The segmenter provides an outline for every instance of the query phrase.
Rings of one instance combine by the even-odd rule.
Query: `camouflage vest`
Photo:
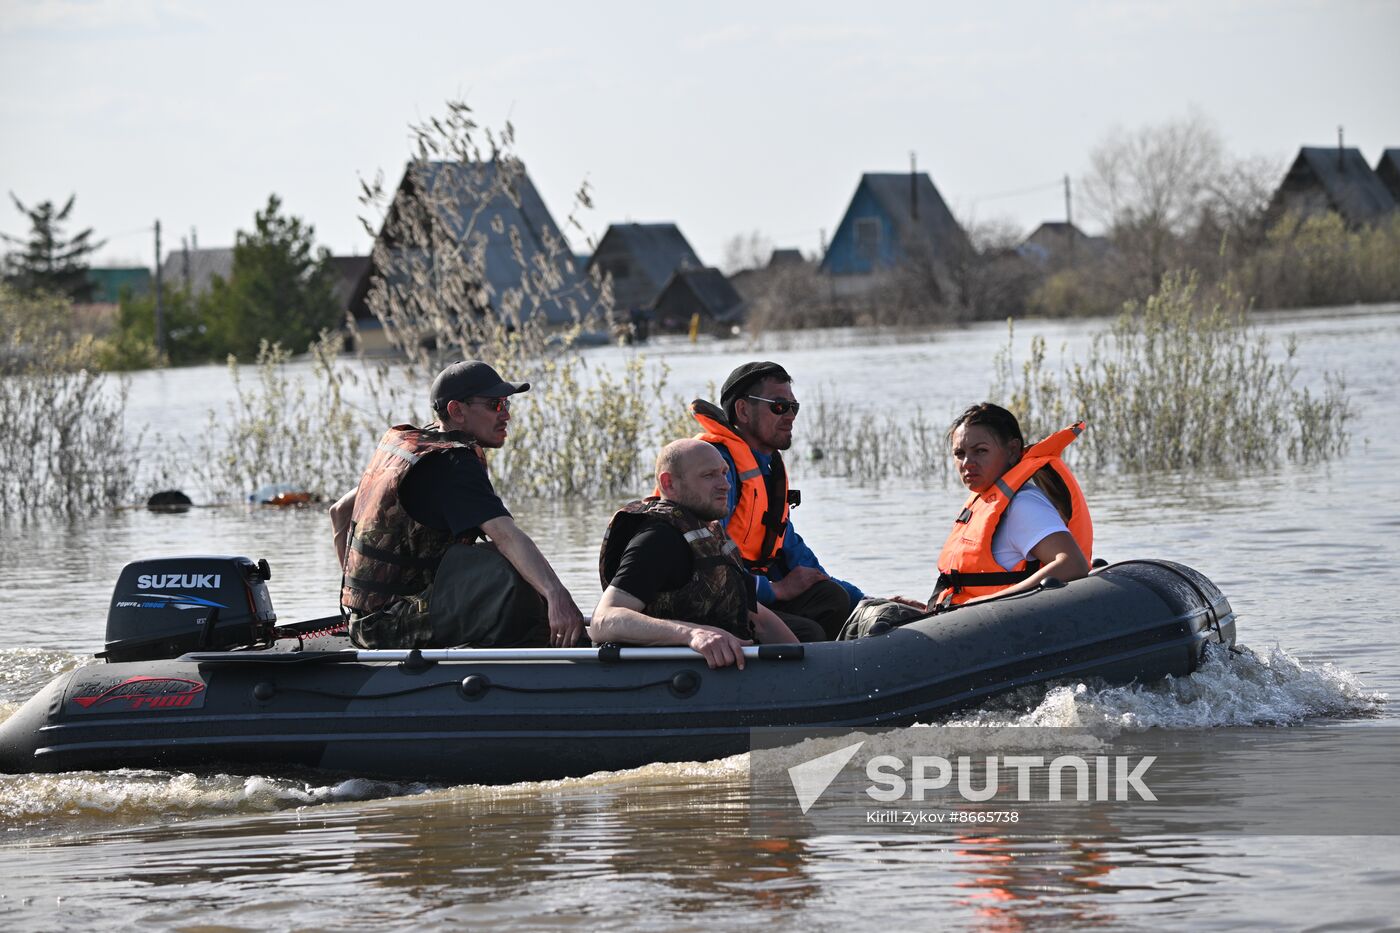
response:
[[[449,531],[429,528],[415,521],[400,504],[399,487],[411,468],[425,456],[456,448],[472,449],[481,457],[478,445],[461,440],[462,435],[398,424],[386,431],[358,485],[344,572],[341,602],[345,608],[363,613],[375,612],[397,599],[420,592],[430,584],[442,555],[455,540]]]
[[[649,616],[722,628],[748,640],[754,636],[749,617],[747,591],[752,585],[749,574],[744,568],[736,546],[718,522],[703,522],[688,510],[666,500],[651,497],[629,503],[614,515],[604,536],[600,551],[599,568],[602,585],[606,588],[616,572],[628,544],[649,519],[658,519],[676,528],[690,546],[693,557],[692,576],[681,589],[659,593],[643,610]]]

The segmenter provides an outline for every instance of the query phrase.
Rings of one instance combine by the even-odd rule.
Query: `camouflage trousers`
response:
[[[383,609],[369,613],[352,612],[349,621],[349,635],[353,644],[369,649],[401,649],[431,647],[435,637],[428,609],[433,588],[431,584],[417,594],[399,599]]]
[[[442,557],[432,583],[416,594],[399,598],[385,608],[369,613],[351,613],[349,625],[351,641],[359,647],[393,649],[471,647],[528,647],[548,645],[549,637],[547,607],[543,599],[493,546],[460,543],[452,545]]]

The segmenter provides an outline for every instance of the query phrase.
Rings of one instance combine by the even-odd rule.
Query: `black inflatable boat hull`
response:
[[[303,767],[398,779],[493,783],[574,776],[664,761],[707,760],[747,751],[751,727],[896,725],[931,720],[1015,689],[1058,681],[1094,679],[1120,685],[1189,674],[1197,668],[1208,644],[1233,645],[1235,618],[1227,600],[1209,580],[1186,567],[1162,561],[1131,561],[1113,565],[1068,586],[964,608],[864,640],[808,645],[800,660],[754,660],[744,669],[709,670],[701,660],[443,662],[424,665],[355,661],[349,651],[253,651],[190,655],[171,660],[93,665],[61,675],[0,726],[0,770],[8,772],[95,770],[135,767],[253,770]]]

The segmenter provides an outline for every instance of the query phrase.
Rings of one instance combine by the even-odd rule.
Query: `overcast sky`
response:
[[[408,154],[407,123],[440,113],[446,99],[464,98],[489,126],[514,121],[520,154],[556,219],[562,222],[579,182],[592,184],[596,204],[584,224],[597,237],[610,221],[675,221],[707,264],[721,264],[729,238],[755,229],[780,245],[815,252],[838,223],[862,171],[907,171],[911,151],[962,220],[1007,218],[1026,229],[1064,214],[1060,177],[1084,173],[1091,148],[1115,126],[1134,128],[1198,112],[1216,124],[1232,154],[1269,156],[1285,167],[1301,144],[1334,145],[1338,124],[1373,165],[1383,148],[1400,145],[1400,6],[1396,0],[1216,0],[1212,2],[730,3],[345,2],[141,0],[0,0],[0,185],[28,204],[78,194],[73,222],[109,239],[98,261],[153,263],[150,224],[160,218],[169,250],[195,227],[200,246],[226,246],[274,191],[336,254],[366,253],[370,242],[358,223],[358,179],[380,170],[396,182]],[[28,225],[7,200],[0,208],[0,231],[23,236]]]

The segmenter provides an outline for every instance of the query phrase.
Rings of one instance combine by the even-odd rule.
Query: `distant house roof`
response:
[[[212,286],[212,279],[216,275],[227,281],[231,278],[233,269],[234,248],[218,248],[173,250],[166,254],[161,271],[161,279],[164,286],[184,288],[192,295],[200,295],[209,291]]]
[[[330,265],[335,275],[333,287],[339,309],[344,310],[348,309],[360,279],[364,276],[370,265],[370,256],[331,256]]]
[[[800,250],[793,248],[779,248],[773,250],[769,260],[768,266],[773,267],[785,265],[800,265],[806,262]]]
[[[595,269],[612,276],[615,305],[620,309],[648,308],[653,305],[661,290],[677,270],[702,268],[703,264],[675,223],[626,223],[610,225],[589,261],[588,271]]]
[[[662,320],[667,318],[688,320],[691,315],[698,312],[718,323],[735,323],[743,317],[744,301],[734,287],[718,268],[679,269],[669,280],[656,300],[654,316]]]
[[[1400,202],[1400,148],[1388,148],[1382,153],[1375,170],[1376,174],[1397,202]]]
[[[144,295],[150,291],[152,278],[151,271],[142,265],[138,267],[90,267],[87,271],[88,278],[94,285],[91,301],[95,303],[119,303],[123,291],[129,291],[132,296]]]
[[[947,259],[972,249],[968,237],[952,214],[927,173],[865,173],[862,177],[822,261],[822,271],[837,275],[862,274],[897,265],[906,257],[930,253],[935,258]],[[858,222],[874,220],[880,224],[873,245],[869,235],[859,235]]]
[[[1396,199],[1356,148],[1322,147],[1303,147],[1274,196],[1268,211],[1273,218],[1288,211],[1310,214],[1329,210],[1338,212],[1350,225],[1371,223],[1396,208]]]
[[[1076,252],[1082,251],[1085,256],[1098,255],[1106,249],[1107,241],[1102,237],[1091,237],[1071,223],[1063,221],[1045,221],[1030,234],[1015,251],[1019,256],[1041,263],[1067,258],[1072,250]]]
[[[405,262],[405,269],[397,270],[407,276],[409,263],[420,262],[430,269],[425,246],[407,241],[397,225],[409,197],[416,197],[432,206],[431,216],[455,246],[480,247],[485,279],[479,285],[483,304],[501,313],[506,295],[535,280],[541,265],[552,265],[550,276],[557,278],[546,288],[550,298],[538,307],[550,324],[565,324],[575,320],[569,297],[581,297],[579,304],[588,304],[589,287],[566,240],[524,169],[508,181],[509,191],[499,190],[500,166],[494,162],[412,161],[406,168],[376,241]],[[366,303],[372,279],[380,273],[373,261],[367,263],[351,298],[351,309],[357,319],[372,318]],[[528,304],[520,310],[521,320],[530,318],[536,310]],[[518,235],[519,255],[511,233]],[[491,192],[490,198],[481,204],[485,192]],[[558,251],[550,262],[551,247]]]

